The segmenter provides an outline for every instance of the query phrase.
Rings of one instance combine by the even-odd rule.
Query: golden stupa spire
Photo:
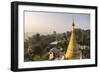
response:
[[[73,19],[72,28],[71,35],[68,47],[65,54],[65,59],[76,59],[80,58],[79,55],[80,57],[80,52],[78,51],[80,51],[78,47],[78,45],[76,41],[75,31],[75,27],[74,18]]]

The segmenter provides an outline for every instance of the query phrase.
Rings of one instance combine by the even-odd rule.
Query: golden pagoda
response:
[[[65,54],[65,59],[80,59],[82,55],[80,49],[79,51],[78,45],[76,40],[75,31],[75,27],[74,20],[73,18],[72,28],[71,35],[69,43],[67,50]]]

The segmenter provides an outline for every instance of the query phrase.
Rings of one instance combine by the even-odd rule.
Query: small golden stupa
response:
[[[82,55],[80,49],[78,47],[77,40],[76,42],[75,29],[75,25],[74,20],[73,18],[72,28],[71,35],[69,43],[67,50],[65,54],[65,59],[78,59],[82,58]]]

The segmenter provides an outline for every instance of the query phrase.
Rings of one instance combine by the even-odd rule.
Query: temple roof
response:
[[[50,51],[54,53],[57,53],[61,51],[59,49],[55,47],[54,49],[53,47]]]

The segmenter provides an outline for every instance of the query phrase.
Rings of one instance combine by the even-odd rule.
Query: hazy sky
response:
[[[61,13],[47,12],[36,12],[32,11],[34,12],[30,11],[32,12],[26,11],[25,11],[24,15],[25,13],[25,32],[33,32],[38,33],[36,32],[44,34],[43,33],[45,34],[46,33],[53,33],[51,32],[56,31],[58,33],[66,32],[67,31],[71,31],[72,21],[73,23],[73,18],[74,16],[75,27],[77,28],[86,29],[84,30],[89,29],[90,29],[90,15],[88,14],[80,14],[66,13]]]

